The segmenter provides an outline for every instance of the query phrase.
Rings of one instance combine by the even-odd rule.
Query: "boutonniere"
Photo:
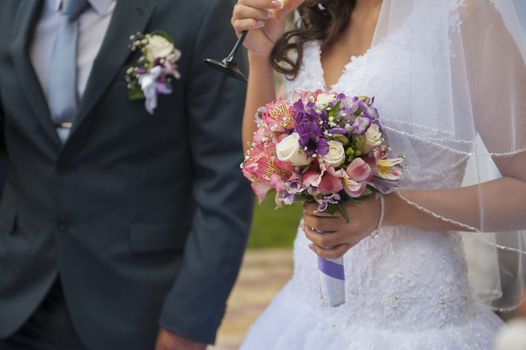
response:
[[[130,48],[132,52],[140,50],[141,54],[136,65],[128,68],[126,74],[128,93],[130,100],[134,100],[145,99],[145,106],[147,111],[152,115],[157,105],[157,99],[160,94],[170,94],[173,92],[172,81],[180,78],[180,74],[177,69],[177,62],[181,55],[181,51],[177,50],[171,38],[164,32],[157,31],[150,34],[146,34],[138,33],[130,37]]]

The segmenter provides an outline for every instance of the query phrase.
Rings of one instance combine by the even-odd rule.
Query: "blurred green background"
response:
[[[249,249],[276,248],[290,248],[296,235],[297,230],[302,213],[302,207],[299,203],[275,210],[274,196],[270,195],[261,205],[256,204],[254,217],[248,245]]]

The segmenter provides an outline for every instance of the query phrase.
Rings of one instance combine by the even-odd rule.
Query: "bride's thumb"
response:
[[[305,2],[305,0],[280,0],[281,3],[282,1],[283,6],[282,8],[276,11],[276,16],[281,19],[284,19],[287,15],[295,10]]]

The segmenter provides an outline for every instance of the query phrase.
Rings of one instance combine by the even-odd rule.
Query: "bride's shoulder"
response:
[[[484,37],[484,35],[492,31],[506,32],[505,25],[506,1],[498,0],[462,0],[458,10],[460,21],[464,32],[471,34],[472,39],[477,37],[480,39]]]

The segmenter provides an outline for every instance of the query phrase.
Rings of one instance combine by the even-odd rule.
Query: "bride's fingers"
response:
[[[318,246],[322,247],[326,249],[331,249],[336,246],[347,243],[347,239],[344,233],[339,232],[329,233],[331,232],[321,234],[316,231],[316,229],[305,225],[304,230],[307,239],[308,239],[313,243]]]
[[[242,5],[263,10],[270,10],[274,9],[275,10],[280,9],[283,7],[283,3],[277,0],[238,0],[238,4]]]
[[[351,247],[349,244],[342,244],[335,247],[331,249],[325,249],[321,247],[314,244],[313,243],[310,247],[317,255],[323,258],[328,259],[336,259],[344,255]]]
[[[309,214],[307,215],[322,217],[334,218],[338,218],[341,216],[335,215],[334,215],[324,212],[319,212],[318,209],[318,205],[314,203],[308,203],[304,204],[304,214]]]
[[[258,9],[239,4],[234,6],[233,17],[233,21],[241,19],[246,19],[250,18],[258,20],[266,20],[272,17],[273,15],[272,11]]]
[[[283,7],[277,11],[277,17],[281,19],[285,18],[286,14],[287,15],[303,4],[306,0],[282,0],[283,2]]]
[[[252,30],[261,28],[265,26],[265,22],[261,20],[249,19],[239,19],[233,21],[233,26],[237,34],[238,34],[244,31]]]
[[[322,233],[327,231],[330,232],[338,231],[342,229],[342,224],[339,220],[332,218],[327,218],[309,215],[307,213],[303,218],[306,225],[315,229]]]

